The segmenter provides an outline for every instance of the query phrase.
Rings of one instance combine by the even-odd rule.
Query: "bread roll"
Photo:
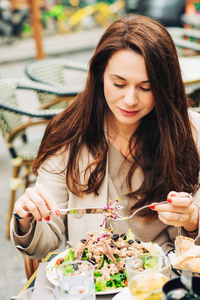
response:
[[[175,252],[177,257],[181,256],[182,255],[187,251],[193,247],[194,247],[195,243],[194,245],[194,239],[183,236],[177,236],[175,240]]]
[[[200,246],[193,246],[192,248],[187,251],[182,255],[178,257],[177,261],[174,265],[173,267],[179,269],[183,269],[183,262],[187,260],[195,258],[195,259],[199,259],[200,257]]]
[[[200,257],[197,258],[196,256],[195,258],[191,258],[187,259],[180,264],[180,269],[182,270],[186,270],[194,272],[199,272],[200,274]]]

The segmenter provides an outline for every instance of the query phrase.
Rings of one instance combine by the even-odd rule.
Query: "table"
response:
[[[188,85],[196,83],[200,83],[200,55],[196,56],[186,57],[180,57],[179,60],[180,65],[182,73],[183,80],[185,85]]]
[[[182,75],[183,80],[186,87],[186,90],[187,94],[191,94],[193,92],[198,89],[200,89],[200,55],[196,56],[184,57],[179,57],[179,61],[181,69]]]
[[[46,267],[49,261],[50,261],[60,252],[50,252],[45,258],[42,263],[40,263],[39,267],[25,285],[19,293],[18,295],[19,297],[21,293],[28,288],[32,287],[35,285],[39,286],[39,284],[48,286],[53,287],[53,286],[48,280],[46,277],[45,273]],[[98,300],[111,300],[114,296],[114,294],[110,294],[112,295],[105,295],[99,296],[99,295],[95,298]]]
[[[45,272],[48,262],[52,260],[55,256],[59,254],[61,252],[49,252],[47,256],[45,258],[40,264],[39,267],[28,281],[26,284],[19,293],[18,295],[19,297],[21,293],[28,288],[35,286],[33,285],[40,286],[47,286],[52,287],[54,286],[50,283],[45,274]],[[101,295],[96,296],[96,300],[112,300],[115,295],[116,294],[111,294],[109,295]],[[180,275],[177,273],[176,275],[173,271],[171,274],[171,278],[175,278]]]

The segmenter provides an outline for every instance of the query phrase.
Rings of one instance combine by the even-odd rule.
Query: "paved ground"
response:
[[[94,47],[97,43],[104,30],[103,28],[95,28],[97,29],[92,29],[88,31],[81,31],[72,33],[56,35],[52,36],[47,36],[43,39],[43,43],[44,51],[47,56],[55,56],[62,55],[65,53],[80,53],[80,51],[85,51],[90,49]],[[11,62],[22,61],[32,59],[36,56],[35,43],[33,39],[23,40],[17,39],[12,45],[8,46],[0,46],[0,64],[10,63]]]
[[[18,254],[10,240],[5,239],[5,233],[6,215],[8,210],[9,188],[9,177],[10,179],[12,169],[9,155],[4,141],[0,134],[0,191],[1,199],[0,222],[0,271],[0,300],[8,300],[11,296],[15,295],[19,292],[26,282],[26,277],[24,269],[23,260]],[[94,46],[102,33],[102,29],[101,29],[91,31],[86,34],[86,32],[67,35],[58,36],[52,39],[45,40],[45,45],[48,55],[60,56],[78,60],[84,62],[88,62],[94,50]],[[7,78],[12,77],[25,78],[24,69],[27,63],[31,61],[35,57],[33,41],[29,40],[19,42],[19,41],[10,46],[0,48],[0,78]],[[24,97],[24,101],[28,101]]]

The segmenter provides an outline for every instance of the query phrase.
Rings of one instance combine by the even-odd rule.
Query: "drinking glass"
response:
[[[132,299],[137,300],[161,300],[165,298],[162,292],[162,288],[165,283],[170,279],[170,273],[171,267],[170,262],[167,256],[159,254],[154,254],[146,253],[144,254],[140,254],[133,257],[128,260],[126,264],[126,273],[128,281],[128,285]]]
[[[56,293],[59,300],[61,299],[83,300],[95,300],[95,295],[94,272],[94,266],[90,263],[86,261],[80,261],[76,260],[76,261],[69,262],[61,264],[56,270],[58,282],[58,287],[56,287]]]
[[[17,297],[13,299],[20,300],[42,300],[46,299],[51,300],[57,300],[56,295],[53,288],[46,286],[42,286],[44,287],[36,287],[28,288],[28,289],[23,291],[18,297]]]

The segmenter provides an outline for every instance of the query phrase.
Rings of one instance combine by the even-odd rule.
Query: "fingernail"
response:
[[[50,216],[49,216],[45,218],[46,221],[50,221]]]
[[[176,194],[171,194],[171,197],[176,196]]]
[[[29,212],[26,217],[29,218],[30,216]]]
[[[149,207],[151,208],[149,209],[155,209],[155,206],[153,205]]]
[[[57,216],[61,216],[59,215],[61,214],[59,210],[56,210],[55,213]]]
[[[168,204],[169,203],[172,203],[172,200],[171,199],[167,199]]]
[[[37,221],[41,222],[42,220],[42,218]]]

